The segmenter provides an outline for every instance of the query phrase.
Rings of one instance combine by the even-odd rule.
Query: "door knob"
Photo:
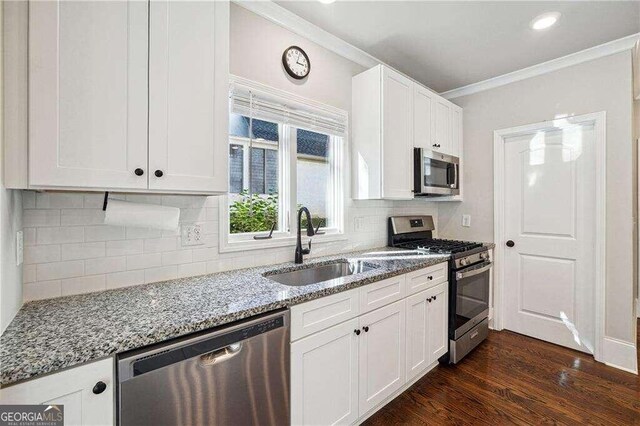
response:
[[[163,174],[162,170],[156,170],[154,174],[155,174],[155,176],[159,178],[163,176]]]
[[[507,247],[511,247],[510,248],[515,246],[515,245],[514,241],[510,240],[509,239],[506,243]]]
[[[144,170],[140,168],[136,168],[134,172],[136,176],[142,176],[144,174]]]

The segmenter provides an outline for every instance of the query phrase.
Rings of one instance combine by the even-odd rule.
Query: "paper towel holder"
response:
[[[109,192],[107,190],[104,195],[103,208],[101,209],[105,212],[107,207],[108,201]]]

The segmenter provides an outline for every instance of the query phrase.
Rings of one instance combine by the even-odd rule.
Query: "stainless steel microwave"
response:
[[[459,177],[459,158],[429,150],[421,148],[414,148],[414,196],[437,196],[458,195],[460,192]]]

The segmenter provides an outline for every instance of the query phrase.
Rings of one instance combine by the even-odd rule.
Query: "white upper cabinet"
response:
[[[149,188],[155,190],[182,191],[227,192],[227,154],[228,66],[228,32],[229,8],[227,2],[197,2],[151,1],[150,5],[149,106]]]
[[[148,10],[145,2],[77,2],[52,1],[29,3],[29,185],[47,187],[110,187],[134,189],[147,188],[146,176],[137,176],[134,171],[138,168],[147,169],[147,46]]]
[[[462,152],[462,109],[432,91],[385,66],[379,65],[352,78],[352,199],[413,199],[413,147],[420,148],[460,157]],[[445,198],[452,200],[461,198],[457,196]]]
[[[400,74],[384,66],[377,66],[354,77],[352,89],[353,102],[352,123],[353,147],[353,199],[413,199],[412,186],[413,104],[413,82]]]
[[[12,160],[5,159],[8,187],[20,188],[113,190],[211,194],[227,192],[228,63],[229,2],[180,2],[164,1],[82,2],[48,1],[28,3],[28,13],[15,6],[9,7],[3,22],[10,22],[5,59],[11,61],[10,71],[5,77],[5,84],[13,84],[21,73],[28,76],[28,105],[23,101],[27,96],[25,89],[9,91],[4,99],[8,107],[28,109],[28,135],[12,124],[6,143]],[[21,35],[28,26],[28,36]]]

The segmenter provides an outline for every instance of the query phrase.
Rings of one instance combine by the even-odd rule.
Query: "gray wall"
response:
[[[633,242],[635,206],[632,136],[632,81],[631,52],[627,51],[493,89],[454,99],[455,103],[464,108],[464,169],[465,201],[461,203],[444,203],[439,206],[438,223],[441,236],[472,240],[493,241],[493,130],[549,120],[561,114],[577,115],[600,111],[607,112],[607,241],[606,336],[630,342],[634,341],[633,296],[635,249]],[[472,225],[469,229],[461,227],[461,214],[472,214]]]

